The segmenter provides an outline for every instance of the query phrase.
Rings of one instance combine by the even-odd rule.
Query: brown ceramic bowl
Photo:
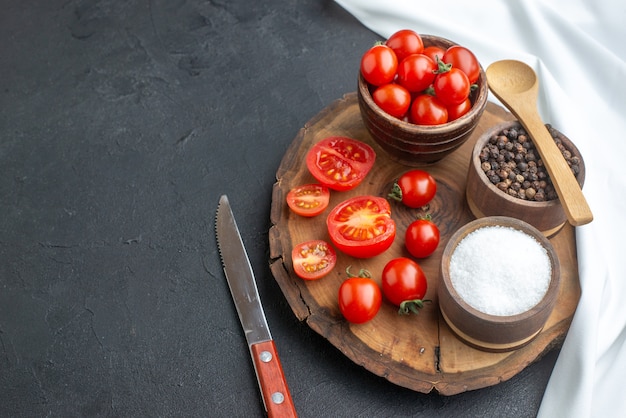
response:
[[[451,237],[444,250],[441,265],[441,276],[438,288],[438,299],[441,312],[446,322],[454,333],[467,344],[484,351],[497,352],[510,351],[521,347],[532,341],[542,330],[554,307],[558,297],[560,280],[560,268],[557,254],[547,238],[539,230],[524,222],[513,218],[503,217],[488,217],[473,221],[462,227]],[[535,239],[545,250],[550,261],[551,271],[547,291],[536,305],[520,313],[508,316],[487,314],[473,307],[461,297],[455,288],[451,276],[450,261],[459,243],[473,231],[489,226],[500,226],[509,227],[521,231]],[[484,259],[474,259],[467,264],[476,262],[481,263],[488,262]]]
[[[469,207],[474,216],[478,218],[486,216],[507,216],[522,220],[532,225],[548,237],[555,235],[563,226],[567,219],[563,208],[558,198],[541,202],[526,200],[510,196],[491,183],[481,168],[480,153],[482,149],[492,136],[501,132],[505,129],[522,127],[518,121],[512,121],[497,125],[488,130],[477,140],[472,153],[467,180],[466,191],[466,196]],[[585,166],[581,154],[574,144],[556,129],[557,136],[568,150],[580,160],[577,180],[582,189],[585,179]]]
[[[358,101],[364,124],[373,138],[395,161],[408,166],[418,166],[437,162],[457,149],[470,137],[487,105],[488,90],[485,72],[481,66],[478,88],[472,92],[470,98],[473,104],[472,108],[467,114],[456,120],[442,125],[432,126],[416,125],[391,116],[378,107],[372,99],[370,87],[360,74],[358,78]],[[456,43],[444,38],[428,35],[421,35],[424,46],[437,46],[446,49]]]

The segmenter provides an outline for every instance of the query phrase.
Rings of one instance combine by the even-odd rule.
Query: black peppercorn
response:
[[[539,156],[534,145],[523,127],[511,127],[491,136],[486,144],[479,153],[481,168],[491,183],[507,194],[521,199],[539,201],[557,199],[556,191],[552,185],[542,160]],[[572,154],[564,145],[558,136],[558,132],[548,124],[547,128],[566,161],[576,176],[580,171],[580,159]]]

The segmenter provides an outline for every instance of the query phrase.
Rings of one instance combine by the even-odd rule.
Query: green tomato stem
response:
[[[402,202],[402,191],[400,187],[396,181],[392,187],[391,191],[388,195],[389,198],[397,201]]]
[[[424,307],[424,303],[429,303],[433,301],[429,300],[413,299],[415,300],[407,300],[402,302],[399,309],[398,313],[401,315],[407,315],[411,313],[418,314],[420,309]]]

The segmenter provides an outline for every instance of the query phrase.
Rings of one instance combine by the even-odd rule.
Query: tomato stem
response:
[[[436,96],[435,91],[433,86],[431,85],[423,91],[423,94],[426,94],[432,96]]]
[[[432,221],[432,217],[430,213],[426,213],[425,215],[421,215],[416,219],[421,220]]]
[[[397,182],[393,184],[391,192],[388,195],[388,197],[397,201],[402,202],[402,191],[400,187]]]
[[[438,69],[433,72],[436,74],[440,74],[445,73],[450,71],[452,67],[452,64],[447,64],[444,62],[437,56],[437,63]]]
[[[346,273],[349,278],[357,277],[362,278],[372,278],[371,274],[368,270],[364,269],[360,269],[358,275],[355,275],[350,272],[351,265],[350,265],[346,267]]]
[[[428,303],[433,302],[430,300],[413,299],[415,300],[408,300],[401,302],[398,314],[403,315],[407,315],[411,313],[418,314],[420,309],[424,307],[424,303]]]

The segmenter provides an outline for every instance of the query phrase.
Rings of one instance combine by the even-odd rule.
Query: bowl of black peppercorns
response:
[[[471,212],[478,218],[489,216],[506,216],[516,218],[531,224],[546,236],[551,237],[561,230],[566,221],[566,216],[551,180],[542,160],[529,135],[518,121],[510,121],[495,126],[488,130],[477,140],[472,153],[466,188],[466,198]],[[562,133],[550,125],[545,125],[582,189],[585,178],[585,167],[583,159],[577,147]]]

